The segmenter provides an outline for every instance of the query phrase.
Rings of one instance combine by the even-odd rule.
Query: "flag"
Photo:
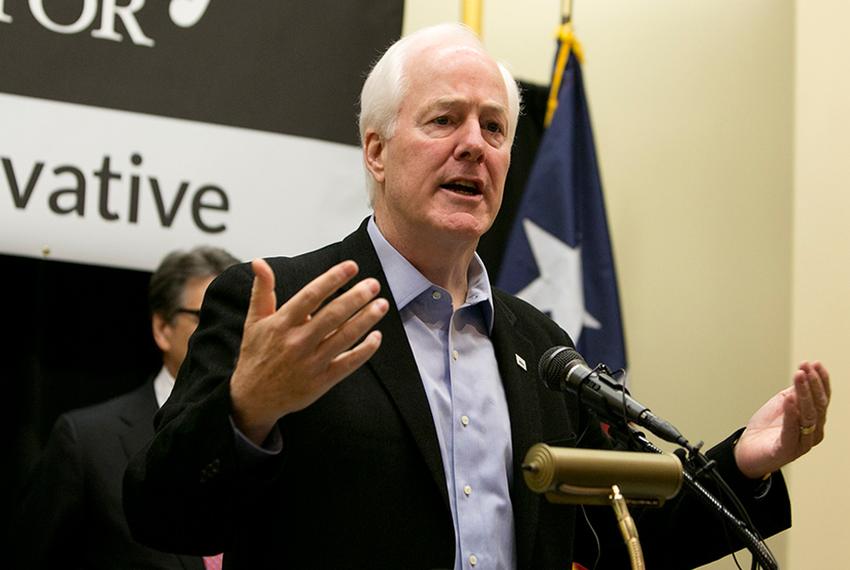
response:
[[[616,277],[589,114],[585,97],[580,64],[581,52],[569,26],[565,23],[559,35],[559,53],[554,69],[547,120],[548,126],[539,146],[505,250],[497,286],[529,302],[547,314],[568,333],[590,366],[603,363],[614,371],[626,367],[626,358]]]

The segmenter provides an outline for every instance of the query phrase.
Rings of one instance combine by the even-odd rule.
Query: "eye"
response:
[[[503,133],[504,129],[501,123],[494,121],[490,121],[485,124],[486,130],[492,133]]]
[[[444,116],[439,116],[432,120],[435,124],[443,126],[447,125],[451,122],[450,121],[448,117],[443,115]]]

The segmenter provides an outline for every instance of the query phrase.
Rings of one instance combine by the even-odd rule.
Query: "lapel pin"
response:
[[[517,365],[525,371],[527,371],[527,368],[526,361],[521,357],[517,354],[515,354],[516,360]]]

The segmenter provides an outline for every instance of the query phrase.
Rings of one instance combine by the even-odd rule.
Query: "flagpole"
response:
[[[463,23],[468,26],[481,38],[482,36],[482,22],[483,0],[462,0],[462,15]]]
[[[562,0],[562,24],[570,23],[572,18],[572,0]]]

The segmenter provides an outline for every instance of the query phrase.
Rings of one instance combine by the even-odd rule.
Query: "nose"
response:
[[[481,127],[477,118],[471,118],[463,124],[462,128],[458,129],[458,140],[455,147],[454,158],[461,161],[481,162],[484,158],[486,141],[484,139],[481,132]]]

